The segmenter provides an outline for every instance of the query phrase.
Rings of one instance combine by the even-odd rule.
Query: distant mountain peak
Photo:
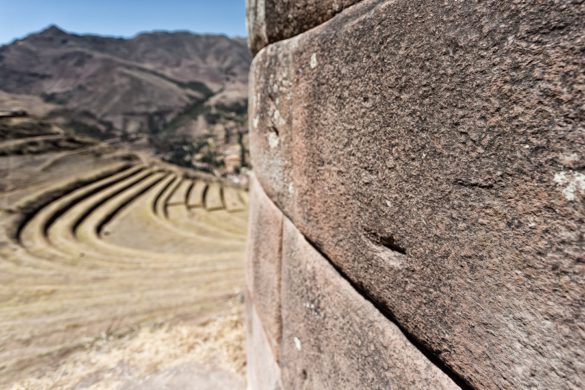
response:
[[[127,39],[67,32],[54,24],[41,31],[8,45],[0,47],[0,90],[7,94],[33,96],[38,105],[44,104],[47,118],[75,131],[104,139],[118,139],[147,147],[167,160],[180,164],[201,167],[193,162],[197,159],[210,159],[219,161],[224,155],[232,155],[232,146],[244,143],[243,132],[246,122],[249,69],[251,58],[248,48],[240,41],[217,35],[199,35],[186,32],[161,32],[145,33],[136,38]],[[217,142],[212,146],[206,147],[211,133]]]
[[[43,35],[49,35],[53,36],[58,35],[68,35],[67,32],[62,29],[58,26],[54,24],[53,24],[51,25],[50,25],[44,29],[38,34]]]

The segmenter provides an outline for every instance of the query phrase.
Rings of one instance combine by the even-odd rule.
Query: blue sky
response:
[[[245,0],[40,0],[0,0],[0,45],[40,30],[53,23],[70,32],[129,37],[139,32],[157,30],[186,30],[203,33],[221,33],[231,36],[245,36]]]

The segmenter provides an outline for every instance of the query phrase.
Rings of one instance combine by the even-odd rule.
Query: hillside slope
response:
[[[44,30],[0,48],[0,90],[9,96],[15,96],[16,106],[0,107],[0,109],[35,109],[21,105],[31,99],[21,99],[22,95],[39,97],[50,106],[44,117],[76,131],[104,139],[112,139],[149,147],[167,160],[184,165],[211,170],[222,167],[226,157],[232,160],[246,157],[240,149],[246,142],[244,138],[248,74],[251,59],[244,40],[212,35],[197,35],[185,32],[161,32],[145,33],[129,39],[69,34],[54,25]]]

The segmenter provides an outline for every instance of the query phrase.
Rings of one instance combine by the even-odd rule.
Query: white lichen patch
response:
[[[289,183],[288,187],[288,191],[289,195],[294,195],[295,191],[295,189],[293,183]]]
[[[278,83],[275,82],[271,84],[272,92],[274,93],[278,93],[280,88],[278,84]]]
[[[321,317],[321,313],[319,308],[313,303],[309,302],[305,302],[307,303],[304,303],[304,307],[306,308],[308,312],[317,317]]]
[[[295,347],[298,351],[301,351],[302,347],[302,344],[299,338],[298,337],[294,337],[293,340]]]
[[[278,126],[284,126],[286,123],[285,119],[282,116],[278,110],[275,110],[273,113],[273,122]]]
[[[316,53],[313,53],[310,59],[310,67],[311,69],[315,69],[318,65],[318,62]]]
[[[585,175],[581,173],[577,172],[569,171],[563,171],[556,174],[553,179],[556,184],[562,188],[562,193],[565,198],[569,201],[574,201],[578,193],[585,194]]]
[[[268,135],[268,142],[270,147],[274,149],[274,148],[278,147],[279,143],[279,136],[272,132],[271,131]]]

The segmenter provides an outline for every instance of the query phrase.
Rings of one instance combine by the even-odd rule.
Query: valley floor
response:
[[[30,155],[9,155],[0,157],[1,192],[0,197],[0,387],[20,389],[79,388],[114,389],[184,388],[184,383],[198,383],[198,388],[242,388],[245,365],[242,317],[243,264],[247,214],[247,192],[224,183],[114,150],[109,147],[80,145],[78,150]]]

